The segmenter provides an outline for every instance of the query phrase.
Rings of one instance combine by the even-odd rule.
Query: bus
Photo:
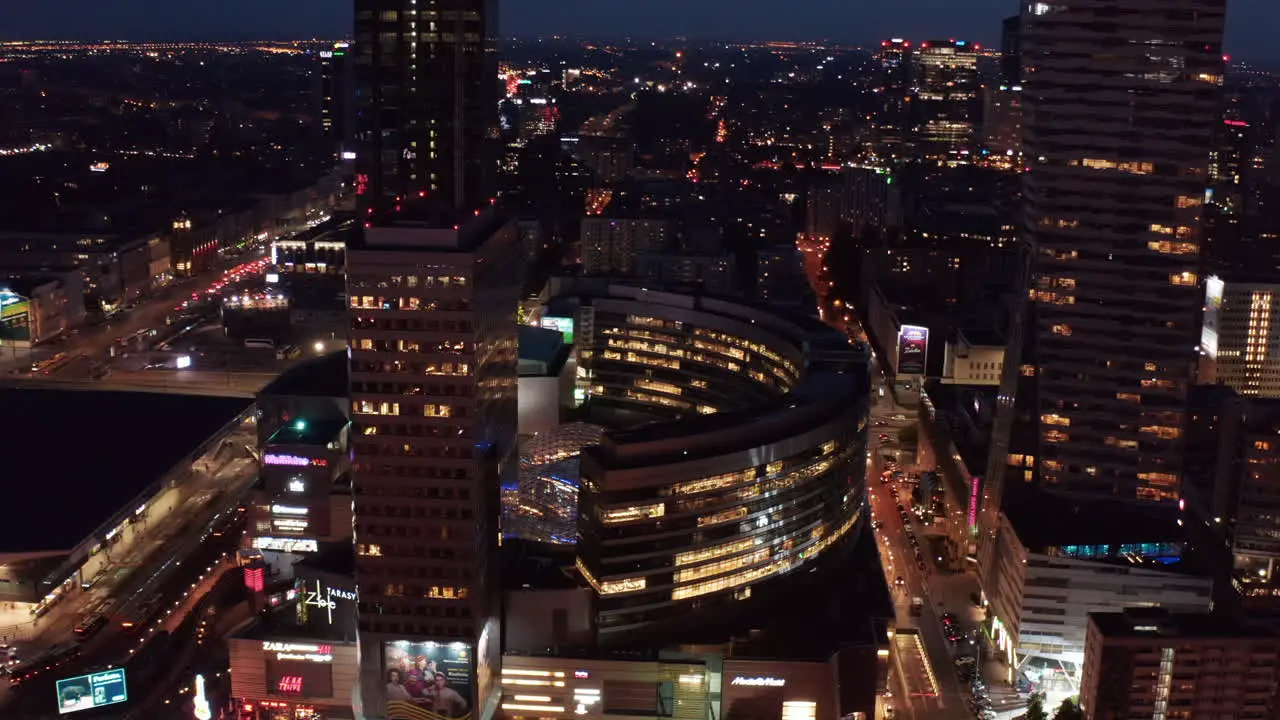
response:
[[[50,357],[36,362],[31,365],[31,374],[48,374],[65,365],[69,361],[66,352],[60,352]]]
[[[85,640],[92,636],[104,627],[106,623],[106,619],[101,613],[94,613],[85,617],[74,627],[74,633],[77,638],[81,640]]]
[[[120,623],[122,628],[128,630],[140,630],[157,612],[161,603],[161,598],[157,595],[153,595],[138,604],[123,615]]]

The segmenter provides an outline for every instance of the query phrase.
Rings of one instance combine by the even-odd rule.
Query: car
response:
[[[889,440],[889,435],[882,433],[878,436],[879,441],[883,442]]]
[[[955,624],[957,620],[956,616],[950,612],[943,612],[940,616],[940,618],[943,623],[948,625]]]
[[[917,537],[913,534],[909,534],[908,537],[909,543],[914,547],[918,547],[919,543]]]
[[[883,522],[879,520],[873,520],[871,524],[873,530],[879,530],[883,528]]]

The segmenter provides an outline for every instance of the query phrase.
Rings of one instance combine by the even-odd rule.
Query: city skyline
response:
[[[546,0],[535,8],[523,3],[501,2],[501,35],[522,38],[555,35],[603,38],[641,38],[684,37],[714,40],[824,40],[867,45],[885,37],[963,37],[992,46],[999,42],[1000,19],[1017,13],[1017,3],[1006,0],[976,0],[961,6],[947,0],[916,0],[886,8],[810,6],[804,9],[782,8],[781,0],[758,0],[747,7],[724,0],[706,0],[692,9],[669,0],[656,0],[643,4],[604,0],[584,7],[569,0]],[[277,39],[349,36],[352,31],[351,0],[280,0],[267,6],[246,0],[229,0],[216,6],[188,6],[184,3],[157,3],[153,0],[119,0],[107,6],[87,4],[74,0],[53,0],[44,4],[0,7],[0,40],[43,39],[216,40]],[[1226,51],[1256,61],[1280,60],[1266,31],[1280,22],[1280,6],[1262,0],[1234,0],[1227,16]]]

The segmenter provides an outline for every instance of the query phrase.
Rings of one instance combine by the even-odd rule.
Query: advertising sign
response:
[[[305,659],[277,659],[282,656],[288,656],[293,653],[276,653],[265,658],[266,682],[266,689],[269,695],[315,698],[333,698],[333,671],[331,663]]]
[[[910,325],[903,325],[900,330],[898,341],[898,362],[897,373],[901,375],[924,375],[926,365],[929,330],[925,327]]]
[[[1203,323],[1201,337],[1201,351],[1211,359],[1216,359],[1219,342],[1219,324],[1225,284],[1217,275],[1206,278],[1206,294]]]
[[[386,720],[470,720],[474,701],[473,684],[474,672],[472,647],[468,643],[456,642],[450,643],[397,641],[384,644],[384,655],[387,705]]]
[[[124,668],[120,668],[55,681],[59,715],[126,702],[128,700]]]
[[[29,301],[17,295],[5,290],[0,290],[0,340],[30,341],[30,306]]]
[[[555,330],[561,332],[563,340],[566,344],[572,344],[574,339],[575,324],[573,318],[547,316],[540,319],[540,324],[543,329]]]

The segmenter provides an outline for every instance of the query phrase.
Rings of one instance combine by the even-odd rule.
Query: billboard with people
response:
[[[386,685],[387,720],[469,720],[473,714],[474,654],[470,644],[461,642],[444,643],[431,641],[420,642],[397,641],[384,644],[384,665]]]
[[[898,339],[898,361],[897,374],[902,375],[923,375],[925,372],[929,334],[929,330],[925,327],[910,325],[902,325]]]

